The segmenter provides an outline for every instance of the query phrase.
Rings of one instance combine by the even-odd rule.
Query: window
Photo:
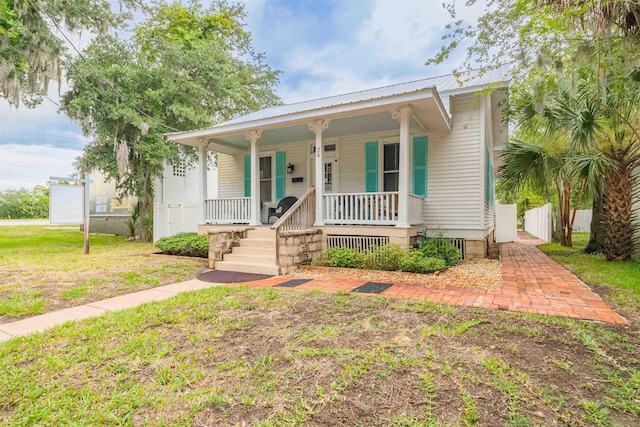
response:
[[[399,143],[383,144],[383,191],[387,192],[390,191],[398,191],[399,173]]]
[[[332,192],[333,190],[333,163],[331,162],[326,162],[324,165],[324,174],[325,192]]]
[[[260,169],[260,200],[267,203],[272,202],[273,183],[272,156],[267,156],[265,157],[260,157],[259,167]]]

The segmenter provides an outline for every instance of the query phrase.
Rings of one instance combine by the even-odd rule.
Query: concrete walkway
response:
[[[503,277],[503,288],[498,290],[486,290],[439,286],[430,286],[395,283],[380,294],[390,298],[418,299],[455,305],[552,315],[620,324],[629,324],[626,320],[614,311],[582,282],[561,265],[544,254],[535,246],[542,241],[534,239],[523,239],[515,243],[503,244],[502,249]],[[0,341],[44,330],[71,320],[79,320],[100,315],[106,312],[126,309],[148,302],[165,300],[181,292],[198,290],[224,284],[206,282],[195,279],[189,281],[168,285],[103,300],[0,325]],[[350,291],[368,282],[360,280],[314,279],[297,286],[277,289],[318,290],[329,292]],[[278,276],[252,282],[229,284],[225,286],[248,286],[254,288],[272,287],[291,281],[291,277]]]
[[[69,321],[80,320],[100,315],[110,311],[116,311],[137,306],[148,302],[165,300],[183,292],[198,290],[215,286],[220,286],[220,284],[204,282],[196,279],[168,285],[124,295],[65,309],[27,318],[13,322],[0,325],[0,342],[19,336],[23,336],[36,332],[41,332],[52,327]]]

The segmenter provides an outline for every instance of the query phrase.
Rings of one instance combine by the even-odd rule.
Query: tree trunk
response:
[[[584,252],[588,254],[601,253],[604,249],[604,239],[602,222],[603,200],[602,184],[601,183],[596,187],[596,192],[593,197],[592,208],[592,219],[590,227],[590,236],[588,244],[584,249]]]
[[[633,236],[632,210],[633,180],[632,171],[623,166],[606,177],[603,194],[603,220],[604,242],[604,253],[608,261],[621,261],[630,259],[632,251]]]
[[[139,224],[140,240],[145,241],[152,241],[153,239],[153,181],[150,175],[147,175],[143,182],[143,186],[144,190],[138,195],[139,211]]]

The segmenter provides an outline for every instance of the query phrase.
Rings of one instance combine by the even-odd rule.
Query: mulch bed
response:
[[[502,263],[497,260],[483,258],[463,261],[438,274],[422,274],[401,272],[327,267],[309,266],[290,272],[288,276],[311,279],[318,278],[350,279],[367,280],[375,282],[412,284],[430,286],[445,286],[480,289],[502,289]]]
[[[210,270],[198,275],[197,279],[203,281],[213,283],[235,283],[256,281],[272,277],[274,277],[269,275],[253,274],[249,273],[237,272],[214,270]]]

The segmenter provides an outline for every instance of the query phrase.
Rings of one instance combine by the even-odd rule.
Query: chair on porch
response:
[[[269,223],[272,216],[279,218],[286,212],[295,204],[298,199],[293,196],[289,196],[280,200],[275,208],[268,208],[268,218],[267,222]]]

